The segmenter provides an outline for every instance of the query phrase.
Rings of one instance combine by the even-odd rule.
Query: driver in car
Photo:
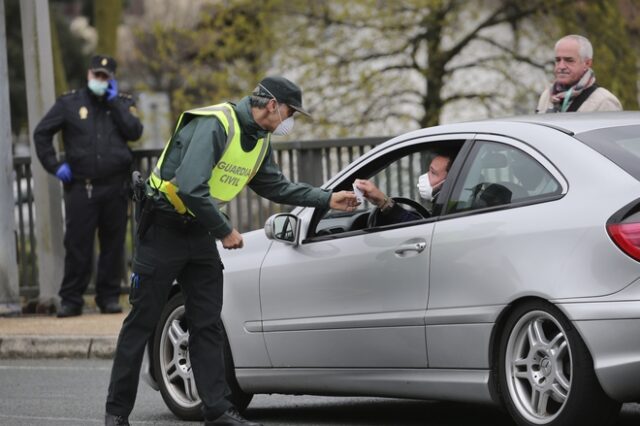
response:
[[[374,183],[369,180],[363,179],[355,179],[354,185],[362,191],[365,198],[371,203],[380,209],[380,218],[377,225],[385,225],[423,219],[419,213],[405,209],[379,189]],[[427,173],[419,176],[417,187],[422,200],[433,202],[435,201],[447,176],[451,162],[451,158],[443,154],[439,154],[434,157],[429,165]]]

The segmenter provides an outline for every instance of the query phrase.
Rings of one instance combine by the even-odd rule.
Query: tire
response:
[[[181,293],[177,293],[168,302],[164,308],[155,332],[153,347],[153,371],[163,399],[170,410],[179,418],[185,420],[203,420],[202,404],[197,391],[189,358],[188,343],[189,335],[184,308],[184,301]],[[240,411],[244,410],[252,399],[252,395],[242,392],[236,380],[229,344],[225,334],[224,352],[226,368],[226,378],[231,394],[227,397]]]
[[[226,398],[242,413],[247,408],[253,397],[253,394],[245,393],[239,386],[235,373],[235,367],[228,339],[225,332],[224,356],[226,380],[230,393]]]
[[[615,422],[620,409],[620,403],[612,400],[604,393],[596,377],[591,356],[579,333],[555,306],[541,301],[531,301],[517,307],[508,318],[500,338],[498,364],[498,389],[504,406],[519,426],[565,426],[582,425],[604,426]]]

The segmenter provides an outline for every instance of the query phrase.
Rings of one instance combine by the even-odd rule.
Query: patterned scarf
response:
[[[573,100],[585,90],[595,84],[596,80],[595,75],[592,69],[588,69],[581,78],[575,85],[569,87],[563,84],[557,83],[552,84],[551,89],[551,100],[553,104],[553,112],[565,112]]]

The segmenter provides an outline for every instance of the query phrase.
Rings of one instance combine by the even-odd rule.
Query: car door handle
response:
[[[423,251],[426,247],[427,246],[426,242],[422,241],[420,242],[415,242],[402,245],[395,250],[396,255],[397,254],[403,254],[408,251],[415,251],[419,253]]]

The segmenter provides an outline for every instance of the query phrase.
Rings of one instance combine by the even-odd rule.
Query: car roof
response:
[[[582,133],[605,128],[635,125],[640,125],[640,111],[619,111],[617,112],[572,113],[538,114],[496,118],[464,122],[445,124],[414,130],[396,136],[376,146],[365,155],[355,159],[351,166],[354,166],[363,161],[369,156],[382,152],[391,147],[413,140],[428,137],[459,134],[468,137],[474,134],[494,134],[506,136],[517,136],[530,133],[537,126],[561,132],[570,136],[574,136]],[[341,173],[340,172],[324,184],[329,186],[334,180],[338,179]]]
[[[640,111],[624,111],[620,112],[570,113],[540,114],[522,116],[518,116],[492,120],[493,121],[502,121],[523,122],[552,127],[570,134],[577,134],[602,128],[623,126],[640,124]]]
[[[590,131],[604,128],[633,125],[640,125],[640,111],[625,111],[619,112],[573,113],[539,114],[515,116],[446,124],[411,131],[395,137],[383,144],[379,145],[380,149],[406,140],[428,136],[461,133],[501,133],[507,129],[516,130],[519,124],[526,126],[542,126],[560,131],[571,136]]]

